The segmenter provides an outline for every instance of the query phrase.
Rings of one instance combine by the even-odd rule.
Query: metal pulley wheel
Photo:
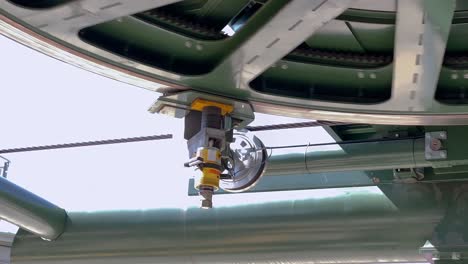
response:
[[[252,188],[256,184],[263,174],[268,156],[267,157],[267,152],[262,142],[253,133],[237,131],[234,134],[234,142],[230,144],[230,157],[227,162],[226,166],[232,177],[229,179],[221,179],[219,187],[228,192],[242,192]]]

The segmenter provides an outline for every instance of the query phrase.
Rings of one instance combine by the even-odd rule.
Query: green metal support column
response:
[[[198,208],[178,209],[158,209],[143,211],[119,211],[87,213],[83,212],[71,212],[64,235],[52,243],[47,243],[24,231],[19,233],[14,242],[12,252],[12,263],[33,264],[52,263],[179,263],[262,263],[283,262],[306,263],[314,262],[326,263],[331,261],[347,263],[408,262],[418,262],[426,260],[417,251],[431,236],[433,228],[443,218],[445,211],[438,205],[438,191],[424,184],[411,189],[401,188],[397,195],[405,194],[408,199],[404,207],[399,208],[375,187],[333,189],[310,191],[306,197],[294,199],[286,192],[280,192],[286,199],[281,202],[253,203],[248,205],[219,207],[212,210],[203,210]]]
[[[60,236],[64,230],[67,217],[66,211],[32,193],[12,183],[4,178],[0,177],[0,218],[10,222],[43,238],[49,240],[53,240]]]

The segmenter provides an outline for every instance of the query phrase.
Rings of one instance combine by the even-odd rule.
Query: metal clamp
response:
[[[229,129],[233,128],[242,129],[255,119],[254,112],[252,107],[248,102],[244,101],[234,100],[230,98],[192,91],[185,91],[181,92],[160,96],[156,102],[150,107],[149,112],[163,114],[178,118],[185,118],[192,107],[192,103],[197,99],[202,99],[215,102],[222,104],[232,105],[233,109],[229,116],[230,120],[226,120],[226,125],[229,125]]]
[[[10,163],[10,162],[11,161],[6,158],[2,156],[0,156],[0,159],[3,159],[4,160],[4,164],[1,166],[0,167],[0,176],[4,178],[7,178],[8,171]]]
[[[425,135],[425,159],[428,160],[440,160],[447,159],[447,151],[446,147],[447,133],[446,131],[438,131],[436,132],[427,132]]]

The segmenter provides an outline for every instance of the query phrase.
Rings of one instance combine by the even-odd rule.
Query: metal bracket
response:
[[[434,264],[447,264],[466,263],[465,258],[464,260],[465,256],[466,255],[461,252],[440,252],[436,249],[435,248],[431,249],[427,249],[421,248],[423,249],[420,249],[421,254],[423,254],[430,257]]]
[[[231,98],[222,97],[209,94],[192,91],[184,91],[178,93],[162,96],[150,107],[149,112],[169,115],[178,118],[184,118],[188,113],[194,100],[200,98],[211,101],[232,105],[234,109],[229,115],[231,119],[233,128],[241,129],[250,123],[254,120],[254,112],[252,107],[248,102],[230,99]]]
[[[418,0],[414,1],[400,0],[397,3],[397,18],[396,23],[394,65],[392,88],[392,97],[389,101],[389,105],[393,105],[395,109],[412,112],[425,111],[433,109],[437,107],[437,103],[434,98],[441,69],[446,46],[451,26],[456,3],[454,0],[441,1],[437,0]]]
[[[416,182],[424,179],[424,168],[398,168],[393,170],[394,182],[397,183],[414,183]]]
[[[4,178],[8,178],[7,177],[9,166],[11,162],[6,158],[2,156],[0,156],[0,159],[3,159],[4,161],[4,163],[2,167],[0,167],[0,176]]]
[[[425,159],[428,160],[442,160],[447,159],[447,149],[445,149],[447,137],[447,132],[445,131],[439,131],[435,132],[427,132],[425,135]]]

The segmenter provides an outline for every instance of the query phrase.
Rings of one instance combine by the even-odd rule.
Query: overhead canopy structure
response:
[[[465,87],[468,80],[468,68],[466,39],[468,2],[463,0],[414,0],[408,1],[386,0],[375,1],[365,0],[265,0],[249,1],[189,0],[185,1],[169,0],[140,1],[46,0],[38,1],[12,0],[0,2],[0,32],[26,45],[64,61],[109,77],[154,90],[160,89],[160,83],[169,86],[160,91],[175,91],[189,89],[247,101],[253,105],[255,111],[316,119],[364,123],[421,125],[468,124],[468,111]]]
[[[271,263],[275,261],[303,263],[390,263],[436,261],[440,263],[451,263],[468,257],[468,184],[468,152],[465,147],[468,121],[468,102],[466,89],[468,82],[468,0],[189,0],[185,1],[171,0],[0,0],[0,33],[25,45],[63,61],[102,75],[148,89],[164,93],[149,111],[186,118],[186,132],[191,158],[187,165],[202,169],[206,181],[195,186],[197,193],[205,192],[207,202],[218,187],[221,176],[235,185],[231,190],[271,191],[355,187],[350,189],[332,189],[325,195],[318,190],[303,199],[220,207],[207,212],[192,208],[155,209],[147,211],[109,212],[68,212],[5,180],[0,180],[0,216],[22,227],[12,246],[12,263],[152,263],[156,261],[171,263]],[[315,151],[307,144],[299,151],[283,155],[267,156],[265,146],[258,140],[235,141],[234,129],[245,128],[254,118],[254,112],[258,112],[330,121],[328,129],[339,142],[341,149],[330,151]],[[234,176],[241,173],[221,174],[229,166],[231,146],[239,143],[238,168],[254,171],[240,188]],[[260,158],[249,160],[249,142],[253,150]],[[68,144],[42,147],[53,148],[76,146]]]

